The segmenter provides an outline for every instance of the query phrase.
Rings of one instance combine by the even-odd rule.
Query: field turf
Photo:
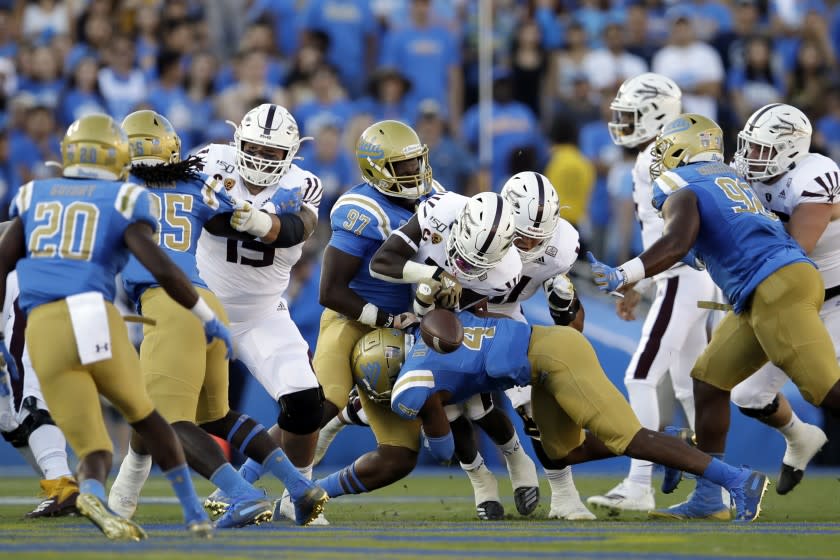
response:
[[[35,521],[24,520],[21,515],[31,508],[38,481],[31,478],[0,478],[0,551],[7,559],[133,559],[217,558],[250,560],[292,558],[354,559],[535,558],[720,558],[734,556],[742,558],[837,558],[840,553],[840,483],[835,475],[810,475],[787,497],[778,496],[771,486],[759,522],[748,525],[714,522],[676,523],[646,520],[643,514],[611,518],[600,512],[598,522],[563,522],[547,520],[549,490],[544,484],[542,504],[533,516],[524,519],[515,512],[509,483],[500,477],[500,487],[508,514],[504,522],[477,522],[469,486],[459,470],[437,475],[413,476],[391,487],[362,497],[345,497],[333,500],[326,507],[331,526],[302,528],[283,522],[218,533],[212,541],[192,540],[181,530],[179,510],[164,480],[156,477],[148,483],[137,518],[151,537],[142,543],[112,543],[82,517]],[[611,488],[617,477],[579,476],[575,479],[584,497]],[[669,505],[682,499],[694,483],[688,480],[673,496],[658,496],[659,505]],[[205,496],[210,487],[202,481],[198,489]],[[279,486],[269,485],[270,490],[279,493]]]

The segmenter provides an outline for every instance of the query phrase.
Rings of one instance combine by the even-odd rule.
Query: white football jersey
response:
[[[537,291],[542,289],[543,282],[559,274],[567,274],[576,261],[580,248],[578,231],[568,222],[561,218],[552,237],[548,242],[544,255],[538,259],[523,264],[520,278],[516,285],[506,294],[492,298],[488,307],[488,311],[503,314],[514,319],[525,322],[525,318],[521,310],[521,303],[533,296]]]
[[[840,170],[834,160],[818,154],[811,153],[796,164],[794,168],[784,174],[775,182],[768,184],[757,181],[751,183],[753,190],[759,195],[765,207],[777,214],[784,223],[788,222],[796,207],[802,204],[816,203],[823,204],[840,204]],[[817,265],[827,289],[840,285],[840,219],[829,223],[809,256]]]
[[[274,248],[255,241],[239,241],[213,235],[203,230],[197,249],[197,262],[200,276],[217,296],[226,309],[231,322],[239,322],[252,319],[285,303],[282,297],[288,286],[291,269],[301,256],[303,243],[287,248]],[[203,173],[221,182],[233,199],[250,201],[255,207],[271,212],[276,211],[269,198],[279,189],[301,188],[303,204],[317,215],[322,193],[321,183],[315,175],[293,164],[277,185],[272,185],[253,195],[246,188],[235,167],[236,149],[232,145],[212,144],[197,153],[204,161]]]
[[[472,279],[459,277],[455,268],[449,265],[446,252],[446,247],[452,224],[466,204],[469,198],[453,192],[444,192],[427,199],[418,207],[417,214],[423,237],[418,246],[418,251],[413,259],[417,262],[438,266],[457,277],[463,288],[491,297],[507,294],[517,283],[522,269],[522,263],[517,250],[512,245],[500,263],[478,278]]]

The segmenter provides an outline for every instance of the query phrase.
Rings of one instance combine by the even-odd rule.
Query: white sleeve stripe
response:
[[[124,183],[120,188],[114,203],[115,208],[125,219],[130,220],[133,215],[135,205],[138,197],[145,189],[139,185],[130,183]]]
[[[410,372],[404,375],[397,381],[392,389],[392,400],[405,390],[419,387],[434,388],[434,377],[431,371],[427,370],[420,370]]]
[[[33,182],[31,181],[25,184],[20,188],[15,200],[18,211],[18,215],[21,215],[27,211],[31,203],[33,186]]]
[[[391,235],[400,237],[407,244],[416,252],[418,248],[417,244],[403,232],[399,229],[395,230]]]
[[[356,205],[369,212],[376,217],[378,222],[377,227],[385,240],[391,233],[390,224],[386,214],[382,209],[377,202],[363,195],[344,195],[333,207],[330,216],[339,208],[346,205]]]
[[[675,173],[671,171],[667,171],[662,174],[663,178],[669,179],[675,183],[678,188],[682,188],[688,184],[682,177]]]

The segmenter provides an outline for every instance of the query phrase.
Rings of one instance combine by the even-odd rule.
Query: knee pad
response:
[[[45,425],[56,425],[48,410],[37,408],[38,403],[35,397],[31,396],[25,398],[21,404],[21,410],[27,413],[25,417],[20,421],[20,425],[15,429],[9,432],[2,432],[3,438],[11,444],[14,448],[19,448],[28,446],[28,439],[32,432]]]
[[[473,421],[477,421],[482,419],[489,413],[494,410],[494,404],[492,396],[490,393],[482,393],[467,400],[464,404],[465,412],[468,418]]]
[[[282,395],[278,399],[280,411],[277,421],[279,427],[288,432],[299,435],[305,435],[313,433],[320,427],[325,397],[321,385],[317,387]]]
[[[738,407],[743,415],[761,420],[765,419],[773,415],[779,409],[779,402],[778,395],[774,397],[772,402],[764,407],[759,409],[754,408]]]

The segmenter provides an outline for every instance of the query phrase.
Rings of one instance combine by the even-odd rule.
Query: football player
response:
[[[164,471],[180,501],[189,531],[208,537],[213,528],[196,495],[180,443],[170,425],[157,413],[143,386],[140,365],[120,315],[112,303],[115,291],[114,278],[132,254],[147,268],[176,302],[197,316],[208,339],[229,337],[225,328],[176,265],[157,246],[152,236],[158,224],[151,213],[149,193],[139,185],[124,183],[130,161],[129,142],[123,130],[107,115],[94,114],[73,122],[61,143],[63,166],[62,178],[30,182],[20,188],[11,208],[13,221],[0,241],[0,273],[4,279],[16,267],[20,282],[19,308],[27,315],[26,338],[33,368],[38,374],[43,394],[55,420],[79,458],[77,509],[112,539],[139,540],[146,537],[142,528],[111,511],[105,504],[104,481],[111,466],[112,446],[103,421],[99,393],[112,402],[148,444],[150,451]],[[0,285],[0,299],[5,299],[5,282]]]
[[[432,279],[434,293],[416,297],[415,313],[423,314],[428,310],[427,305],[437,299],[446,300],[446,307],[475,305],[480,299],[496,297],[509,293],[518,283],[522,265],[517,249],[512,246],[515,228],[511,205],[497,194],[481,193],[471,198],[449,192],[434,196],[420,206],[416,215],[397,231],[380,249],[371,262],[371,274],[393,282],[417,282],[421,279]],[[501,519],[504,514],[495,477],[485,464],[476,446],[471,425],[462,413],[478,423],[502,451],[510,473],[517,510],[524,516],[533,512],[539,501],[538,479],[535,465],[525,452],[510,421],[501,409],[494,407],[490,394],[476,395],[462,404],[448,406],[447,413],[456,436],[456,457],[473,485],[477,514],[480,519]],[[451,286],[453,277],[459,283],[453,295]],[[468,289],[466,297],[458,298],[461,288]]]
[[[635,456],[681,468],[725,486],[731,493],[736,503],[739,521],[752,521],[758,516],[767,481],[767,476],[744,468],[736,468],[690,447],[677,438],[643,428],[627,403],[602,370],[592,347],[583,335],[573,328],[559,326],[543,327],[503,318],[475,316],[468,311],[457,314],[464,328],[464,344],[453,353],[439,354],[419,339],[409,351],[402,345],[403,337],[373,332],[361,340],[355,363],[360,387],[390,389],[391,409],[402,418],[420,419],[427,446],[437,459],[446,460],[452,454],[454,446],[444,406],[449,403],[462,401],[476,392],[504,389],[532,384],[533,414],[545,453],[556,463],[567,465],[621,455]],[[395,382],[378,373],[384,369],[370,365],[391,365],[382,358],[406,357]],[[376,380],[369,373],[376,371]]]
[[[655,296],[643,325],[641,339],[625,373],[624,380],[629,402],[644,427],[654,430],[662,429],[661,418],[670,416],[670,412],[662,409],[657,387],[668,373],[676,400],[681,404],[690,428],[694,421],[694,408],[690,375],[691,368],[707,343],[706,326],[712,312],[697,307],[697,300],[712,301],[719,299],[716,286],[707,273],[678,262],[674,267],[628,289],[616,304],[617,314],[624,320],[635,320],[635,307],[651,283],[655,283]],[[681,89],[669,78],[655,73],[645,73],[627,80],[623,83],[611,104],[613,118],[609,125],[611,137],[616,145],[639,150],[632,172],[634,201],[638,220],[641,225],[643,247],[648,248],[662,235],[664,221],[652,205],[652,184],[649,171],[655,138],[665,124],[681,114]],[[632,458],[626,478],[605,494],[588,497],[588,503],[617,513],[623,510],[648,511],[655,507],[652,479],[653,464]]]
[[[416,216],[412,216],[404,226],[395,230],[371,257],[368,274],[371,280],[395,287],[409,289],[405,284],[424,280],[429,290],[416,299],[414,309],[419,312],[439,301],[444,307],[457,308],[469,298],[474,306],[482,297],[471,291],[461,300],[462,285],[451,273],[438,266],[417,263],[397,253],[396,258],[404,262],[402,267],[390,265],[391,246],[398,242],[397,248],[407,244],[406,253],[410,256],[420,250],[424,258],[434,255],[460,274],[468,286],[480,286],[482,280],[489,280],[488,285],[496,285],[501,293],[508,288],[505,284],[513,285],[522,265],[512,243],[514,231],[513,220],[506,202],[496,194],[483,193],[470,199],[459,195],[454,198],[435,195],[422,203]],[[359,397],[379,443],[377,450],[364,455],[348,466],[318,482],[331,496],[370,491],[388,485],[408,475],[416,464],[420,438],[418,422],[404,419],[360,390]],[[453,228],[443,227],[433,242],[430,231],[424,242],[419,223],[419,215],[424,215],[423,223],[431,223],[432,219],[449,221]],[[376,328],[369,328],[360,333],[357,340]],[[445,198],[447,202],[442,207],[438,204]],[[401,459],[396,465],[393,461],[394,457]]]
[[[732,168],[723,163],[722,129],[707,117],[685,113],[665,126],[654,146],[651,176],[654,180],[654,207],[662,210],[665,223],[663,236],[639,256],[617,267],[605,266],[588,253],[597,285],[609,293],[670,268],[680,260],[704,263],[733,306],[715,330],[711,340],[692,370],[696,408],[696,440],[699,448],[713,455],[723,456],[729,423],[729,391],[769,361],[778,366],[796,383],[806,400],[833,412],[840,410],[840,370],[831,338],[818,315],[825,296],[821,276],[800,246],[787,233],[779,218],[764,207],[753,190]],[[681,519],[700,517],[728,520],[731,509],[721,501],[719,486],[706,479],[699,479],[694,493],[688,501],[651,515]]]
[[[233,145],[212,144],[199,151],[203,172],[219,181],[233,198],[247,202],[243,216],[254,236],[242,241],[206,232],[199,239],[197,256],[199,273],[219,299],[229,316],[237,357],[279,405],[277,422],[270,432],[302,475],[310,480],[317,434],[322,416],[323,393],[309,359],[308,346],[291,318],[284,294],[288,287],[291,269],[301,257],[304,243],[315,230],[322,193],[321,180],[294,164],[301,141],[297,124],[288,110],[277,104],[262,104],[249,111],[235,128]],[[248,482],[255,482],[263,475],[263,465],[249,459],[239,471]],[[285,491],[276,513],[295,519],[294,506]],[[223,496],[216,492],[206,502],[218,512],[225,508]],[[263,243],[274,224],[280,225],[272,243]],[[314,523],[327,523],[322,515]]]
[[[820,315],[833,341],[836,355],[840,360],[840,299],[840,250],[840,206],[837,198],[840,194],[840,170],[833,160],[815,153],[809,153],[812,127],[807,117],[797,108],[784,104],[770,104],[756,111],[748,120],[738,137],[738,146],[733,165],[748,180],[764,206],[779,216],[788,232],[817,264],[825,286],[825,296]],[[777,429],[785,437],[786,449],[776,490],[780,494],[786,494],[801,481],[806,466],[828,439],[819,427],[801,421],[792,410],[788,400],[779,392],[789,377],[775,365],[769,363],[732,390],[732,399],[743,413]]]
[[[503,186],[500,193],[512,208],[516,233],[513,243],[518,251],[523,264],[521,276],[517,283],[508,293],[490,298],[488,311],[525,322],[520,305],[541,289],[545,291],[551,316],[555,324],[573,327],[583,331],[584,312],[571,282],[566,275],[576,261],[579,250],[579,234],[572,225],[560,217],[560,202],[554,186],[545,176],[535,172],[521,172],[511,177]],[[583,505],[572,478],[571,467],[557,468],[544,452],[531,413],[530,386],[512,388],[506,391],[514,408],[521,416],[536,453],[544,469],[552,491],[549,518],[573,520],[594,520],[595,516]]]
[[[327,496],[291,466],[283,452],[261,425],[248,416],[229,409],[227,360],[231,349],[197,336],[193,318],[177,308],[139,261],[130,260],[123,275],[126,291],[145,317],[153,320],[155,325],[145,325],[140,352],[141,364],[149,394],[185,444],[190,466],[225,492],[232,504],[217,522],[217,527],[236,527],[270,519],[273,514],[272,503],[234,470],[209,434],[224,438],[246,455],[258,461],[283,482],[298,502],[297,523],[306,525],[320,513]],[[236,205],[218,181],[207,181],[198,171],[198,157],[181,161],[180,140],[169,121],[153,111],[138,111],[126,117],[122,124],[133,147],[131,175],[149,187],[153,213],[159,221],[160,230],[157,239],[161,249],[175,260],[217,316],[226,323],[225,311],[198,273],[195,255],[198,238],[203,227],[225,234],[228,219],[236,229],[246,223],[247,205]],[[147,442],[135,436],[109,498],[111,507],[126,517],[133,515],[141,487],[151,467],[151,458],[144,453]],[[259,233],[268,242],[272,241],[269,231]]]

